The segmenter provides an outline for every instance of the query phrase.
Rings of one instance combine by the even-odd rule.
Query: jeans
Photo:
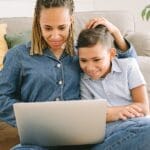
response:
[[[140,117],[142,118],[137,118],[129,119],[125,121],[118,121],[110,123],[107,123],[106,128],[106,135],[104,141],[101,143],[93,145],[71,146],[55,147],[44,147],[29,145],[20,145],[22,144],[17,145],[10,150],[149,150],[150,148],[150,118],[148,117]]]

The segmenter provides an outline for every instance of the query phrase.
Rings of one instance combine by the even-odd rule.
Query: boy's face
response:
[[[111,48],[112,49],[108,50],[105,48],[99,43],[97,43],[97,44],[91,47],[87,47],[79,48],[79,60],[81,69],[89,76],[93,79],[96,80],[100,78],[105,77],[111,70],[111,61],[115,56],[116,54],[115,49]]]

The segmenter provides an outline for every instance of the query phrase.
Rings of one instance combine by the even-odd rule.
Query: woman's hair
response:
[[[105,47],[111,48],[112,44],[112,37],[110,33],[107,28],[103,25],[99,25],[94,28],[82,30],[78,37],[77,44],[77,49],[80,48],[87,47],[91,47],[95,45],[99,42],[100,42],[100,43],[103,47],[107,46]]]
[[[32,27],[32,31],[31,48],[30,53],[31,55],[36,54],[43,54],[43,49],[50,47],[48,45],[42,36],[42,33],[40,25],[40,14],[42,9],[55,8],[60,7],[64,7],[69,9],[70,16],[71,15],[73,15],[74,11],[74,1],[72,0],[37,0],[35,8],[33,23]],[[65,50],[68,54],[73,55],[74,53],[74,26],[73,21],[70,26],[68,38],[67,38]]]

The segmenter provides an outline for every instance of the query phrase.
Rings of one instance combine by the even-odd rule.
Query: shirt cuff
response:
[[[125,51],[123,51],[120,49],[119,48],[115,42],[114,40],[114,44],[117,51],[118,57],[118,58],[122,58],[131,57],[137,58],[137,55],[134,47],[131,42],[130,42],[126,39],[124,39],[129,48]]]

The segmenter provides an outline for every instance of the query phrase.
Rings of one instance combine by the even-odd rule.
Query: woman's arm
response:
[[[18,55],[15,48],[14,49],[10,49],[4,60],[4,66],[3,68],[0,72],[0,119],[14,126],[16,126],[15,116],[14,115],[13,108],[13,104],[19,101],[18,99],[19,99],[20,94],[19,94],[20,74],[20,61],[18,57]]]
[[[100,18],[94,18],[89,21],[86,25],[86,28],[92,28],[96,27],[96,26],[101,24],[107,27],[109,31],[112,35],[114,39],[114,43],[117,50],[118,58],[119,58],[135,57],[136,58],[137,56],[136,52],[132,44],[130,43],[125,39],[123,37],[119,29],[113,24],[103,17],[98,17]]]
[[[91,20],[86,24],[86,28],[95,28],[96,26],[101,24],[107,27],[107,28],[112,35],[118,48],[123,51],[125,51],[129,49],[129,45],[127,44],[120,31],[118,28],[106,19],[104,17],[100,17],[98,18],[94,18]]]

